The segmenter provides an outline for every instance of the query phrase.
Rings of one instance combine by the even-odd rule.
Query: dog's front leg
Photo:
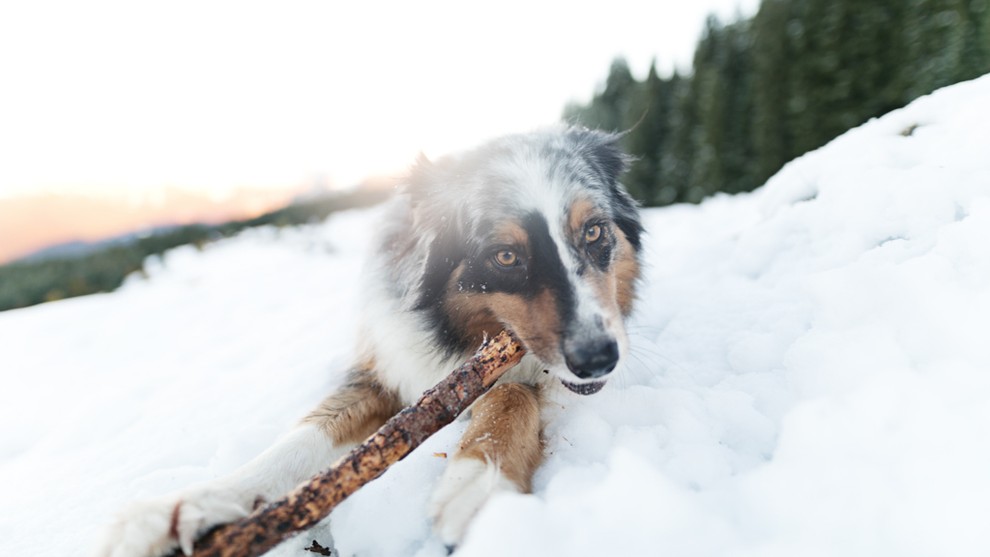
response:
[[[368,371],[359,371],[351,374],[349,383],[329,397],[296,428],[263,453],[227,476],[157,499],[135,503],[124,511],[106,533],[103,544],[96,554],[100,557],[149,557],[163,554],[179,547],[188,555],[197,536],[214,526],[244,517],[257,505],[283,496],[295,486],[329,466],[347,450],[379,427],[399,409],[398,399],[380,387]]]
[[[472,407],[471,422],[463,437],[458,451],[448,464],[433,498],[431,512],[437,533],[445,544],[452,546],[460,542],[470,521],[487,500],[496,493],[505,491],[523,493],[530,492],[532,476],[542,459],[542,449],[540,411],[540,395],[536,388],[518,383],[506,383],[495,387]]]

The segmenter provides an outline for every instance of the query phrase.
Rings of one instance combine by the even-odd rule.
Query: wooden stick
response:
[[[336,462],[331,468],[299,486],[283,499],[264,506],[242,520],[218,527],[204,535],[195,543],[193,557],[257,557],[287,538],[313,526],[328,515],[335,506],[362,486],[385,472],[389,466],[403,458],[430,436],[452,421],[490,388],[504,372],[519,362],[526,351],[510,333],[503,331],[484,343],[475,356],[422,396],[415,405],[408,407],[392,418],[362,444]]]

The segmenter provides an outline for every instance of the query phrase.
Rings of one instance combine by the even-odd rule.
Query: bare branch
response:
[[[343,500],[365,484],[381,475],[393,464],[403,458],[430,436],[452,421],[490,388],[504,372],[519,362],[526,351],[509,332],[504,331],[484,343],[475,356],[426,393],[414,404],[393,417],[374,434],[327,470],[301,485],[284,498],[260,508],[240,521],[218,527],[204,535],[195,544],[193,557],[257,557],[282,541],[314,525],[325,517]]]

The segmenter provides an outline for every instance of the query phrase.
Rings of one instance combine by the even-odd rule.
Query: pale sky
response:
[[[134,192],[169,186],[204,189],[219,194],[239,186],[292,186],[321,173],[340,186],[352,185],[367,175],[402,170],[421,150],[431,157],[505,133],[524,131],[557,122],[568,100],[586,101],[602,82],[613,57],[624,54],[637,77],[643,78],[654,56],[662,73],[688,66],[706,14],[714,11],[724,20],[754,13],[759,0],[544,2],[512,0],[482,5],[465,2],[189,2],[25,1],[0,4],[0,196],[51,189],[80,192],[98,189]]]

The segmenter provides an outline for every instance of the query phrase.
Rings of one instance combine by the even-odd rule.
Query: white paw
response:
[[[448,465],[432,498],[430,512],[436,533],[444,544],[451,546],[458,544],[463,538],[471,521],[487,500],[497,493],[506,492],[517,493],[521,491],[518,486],[507,478],[495,464],[483,462],[473,458],[455,458]]]
[[[106,532],[95,557],[155,557],[172,551],[178,547],[186,554],[190,554],[197,536],[214,526],[236,520],[247,515],[251,509],[244,496],[230,490],[203,488],[164,498],[134,503],[124,510]]]

